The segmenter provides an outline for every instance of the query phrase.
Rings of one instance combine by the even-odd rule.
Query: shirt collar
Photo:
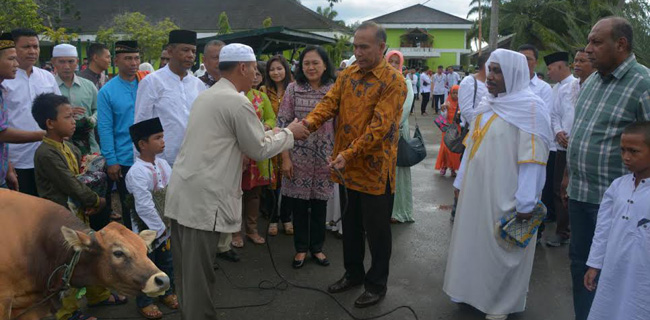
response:
[[[43,137],[43,143],[45,143],[52,146],[58,150],[61,151],[65,150],[64,149],[64,144],[65,143],[56,141],[47,137]]]
[[[81,82],[77,76],[75,74],[73,77],[73,86],[75,85],[79,87],[81,86]],[[61,79],[59,75],[56,75],[55,78],[56,81],[58,86],[60,87],[65,84],[63,80]]]
[[[636,64],[636,58],[635,56],[632,52],[611,74],[607,76],[605,76],[601,75],[599,71],[597,71],[602,80],[607,80],[613,78],[617,79],[621,79],[627,72],[632,66]]]
[[[559,83],[563,85],[569,83],[570,83],[575,80],[577,79],[572,76],[574,75],[570,75],[568,76],[564,79],[559,82]]]
[[[369,72],[373,74],[375,77],[380,78],[386,68],[387,64],[386,60],[382,59],[381,59],[380,63],[371,70]],[[357,65],[359,64],[356,64],[352,67],[357,68],[352,71],[355,72],[364,73],[364,71]]]
[[[532,85],[534,87],[538,85],[538,81],[542,81],[537,77],[537,75],[535,72],[534,74],[530,81],[530,85]]]

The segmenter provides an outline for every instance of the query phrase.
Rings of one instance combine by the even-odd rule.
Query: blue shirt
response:
[[[8,145],[0,140],[0,187],[2,187],[6,182],[5,178],[8,171],[8,163],[9,165],[8,156]],[[6,130],[8,127],[8,114],[4,106],[3,97],[3,93],[4,89],[0,84],[0,132]]]
[[[97,101],[97,108],[98,118],[97,120],[101,151],[107,162],[108,166],[117,164],[125,166],[130,166],[134,164],[133,147],[129,132],[129,128],[134,122],[134,118],[136,95],[138,87],[138,83],[137,79],[131,82],[123,80],[120,76],[116,76],[104,85],[99,91]]]

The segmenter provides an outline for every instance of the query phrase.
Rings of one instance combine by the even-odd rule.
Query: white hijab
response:
[[[548,146],[552,143],[553,137],[549,113],[545,111],[545,105],[543,101],[529,89],[530,77],[529,70],[526,59],[524,55],[510,50],[500,49],[496,49],[490,56],[486,64],[486,70],[492,62],[499,64],[503,73],[506,89],[506,93],[500,93],[497,98],[491,94],[486,95],[481,101],[476,110],[476,114],[484,113],[491,110],[504,120],[523,131],[540,137]]]

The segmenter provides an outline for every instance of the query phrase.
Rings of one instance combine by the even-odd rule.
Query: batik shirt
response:
[[[397,156],[397,144],[399,137],[399,123],[407,93],[406,82],[403,76],[383,59],[373,70],[365,71],[354,65],[342,71],[331,90],[305,119],[309,124],[309,130],[315,131],[328,120],[336,117],[335,144],[331,159],[335,159],[340,153],[347,162],[343,174],[347,188],[353,190],[374,195],[385,195],[387,183],[390,182],[391,193],[395,191],[395,175]],[[331,178],[338,183],[342,183],[335,173]]]

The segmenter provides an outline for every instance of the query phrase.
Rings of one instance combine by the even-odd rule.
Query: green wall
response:
[[[433,47],[436,49],[463,49],[465,44],[465,30],[445,29],[428,29],[427,32],[434,36],[434,40]],[[410,29],[387,29],[387,47],[394,48],[400,47],[400,36],[406,33]]]

